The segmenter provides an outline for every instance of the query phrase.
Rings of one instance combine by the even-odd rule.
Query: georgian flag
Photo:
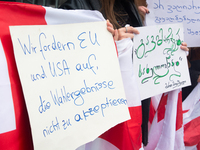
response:
[[[184,133],[184,142],[186,150],[200,150],[200,83],[197,84],[197,85],[184,101],[183,104],[183,115]]]
[[[182,105],[182,93],[180,89],[176,89],[178,90],[171,91],[167,93],[162,94],[159,104],[153,119],[151,126],[149,130],[149,135],[148,139],[149,139],[148,143],[146,147],[143,148],[146,150],[184,150],[185,148],[183,140],[183,126]]]
[[[105,20],[99,11],[73,10],[66,10],[56,9],[48,7],[44,7],[36,5],[10,2],[2,2],[1,0],[0,5],[0,65],[1,69],[0,78],[0,103],[1,101],[0,110],[0,150],[33,150],[33,145],[28,115],[17,69],[14,56],[12,43],[9,28],[10,25],[49,25],[73,23],[91,22],[98,21],[103,21]],[[131,47],[125,48],[119,46],[124,44],[118,43],[120,65],[125,69],[121,70],[130,113],[132,119],[116,126],[107,131],[94,141],[84,145],[77,149],[92,150],[137,150],[142,149],[141,125],[142,123],[141,102],[135,85],[135,81],[131,66],[131,54],[129,57]],[[128,63],[129,65],[124,68],[124,64]],[[130,40],[124,42],[130,42]]]

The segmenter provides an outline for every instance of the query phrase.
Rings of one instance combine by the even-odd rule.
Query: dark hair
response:
[[[106,20],[107,19],[113,24],[114,28],[120,28],[120,25],[118,23],[116,18],[117,14],[118,13],[114,12],[114,8],[115,0],[101,0],[101,6],[102,4],[101,11],[106,16]]]
[[[110,21],[113,25],[115,29],[117,29],[121,27],[123,27],[119,24],[118,20],[119,22],[119,19],[122,24],[125,23],[125,24],[127,23],[123,22],[123,16],[125,15],[129,15],[127,14],[126,13],[128,12],[125,11],[125,14],[122,14],[119,13],[116,8],[120,7],[124,7],[122,6],[118,6],[123,4],[121,3],[124,3],[124,1],[132,1],[135,5],[138,3],[134,3],[134,0],[100,0],[101,4],[101,10],[100,10],[104,15],[104,17]]]

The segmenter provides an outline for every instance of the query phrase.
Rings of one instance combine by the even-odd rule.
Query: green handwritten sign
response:
[[[190,85],[190,80],[189,75],[186,55],[185,51],[180,49],[181,44],[184,40],[183,39],[183,28],[182,24],[170,24],[166,25],[151,26],[138,28],[140,35],[135,35],[134,40],[133,59],[134,64],[134,68],[140,91],[142,99],[144,99],[159,94],[180,88]]]

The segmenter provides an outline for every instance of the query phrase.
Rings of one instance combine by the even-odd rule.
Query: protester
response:
[[[133,27],[139,27],[143,26],[143,23],[141,18],[140,15],[141,14],[145,15],[145,14],[149,13],[149,10],[144,6],[139,6],[138,9],[137,8],[135,4],[134,0],[80,0],[82,1],[76,0],[68,0],[60,6],[60,8],[65,9],[80,9],[93,10],[97,10],[101,12],[105,18],[109,20],[108,22],[107,20],[108,26],[108,31],[110,31],[113,35],[114,39],[117,41],[122,40],[126,38],[132,39],[134,36],[134,34],[139,34],[138,30]],[[146,144],[147,146],[148,140],[148,129],[149,109],[151,97],[142,101],[142,141],[145,147]],[[121,42],[117,42],[118,53],[126,50],[126,47],[124,50],[120,50],[121,46]],[[188,51],[187,44],[183,42],[181,48],[182,49],[186,51]],[[133,91],[132,94],[137,94],[137,93]],[[139,14],[138,10],[139,8],[140,13],[140,14]],[[132,53],[132,49],[128,49],[131,51]],[[128,24],[130,26],[125,26]],[[127,47],[129,46],[131,45],[127,45]],[[126,93],[126,88],[125,91]]]

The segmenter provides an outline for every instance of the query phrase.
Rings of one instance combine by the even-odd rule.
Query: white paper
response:
[[[188,45],[188,47],[199,47],[200,45],[200,32],[199,28],[200,24],[200,5],[199,0],[147,0],[148,6],[149,11],[150,9],[150,13],[146,15],[146,25],[157,25],[164,24],[179,23],[183,23],[184,27],[184,33],[185,41]]]
[[[46,149],[50,150],[75,149],[84,144],[93,140],[112,127],[120,123],[130,119],[129,113],[124,92],[116,51],[112,35],[107,30],[105,20],[104,22],[84,23],[78,24],[56,25],[32,26],[14,26],[10,27],[11,35],[14,48],[14,52],[27,107],[30,120],[35,150]]]
[[[183,36],[183,28],[182,24],[171,24],[167,25],[159,25],[143,27],[138,28],[140,34],[134,36],[133,63],[136,76],[138,83],[140,94],[142,99],[144,99],[163,93],[170,91],[190,85],[190,80],[187,61],[186,52],[180,49],[181,43],[184,41]]]

